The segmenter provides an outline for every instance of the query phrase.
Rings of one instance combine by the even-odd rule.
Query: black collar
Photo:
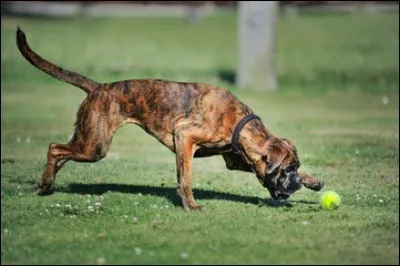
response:
[[[250,113],[241,119],[236,126],[233,133],[231,144],[233,153],[240,154],[239,146],[238,142],[240,131],[242,130],[246,123],[250,121],[250,120],[257,119],[261,120],[258,116],[252,113]]]

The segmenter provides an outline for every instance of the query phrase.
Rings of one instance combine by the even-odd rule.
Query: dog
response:
[[[47,164],[40,180],[37,184],[36,191],[39,195],[49,194],[57,173],[65,163],[71,160],[77,162],[97,162],[106,156],[114,134],[119,127],[127,123],[135,124],[154,137],[176,155],[177,192],[182,200],[184,210],[201,210],[201,206],[196,205],[191,186],[193,158],[222,155],[227,169],[254,173],[263,187],[267,189],[274,200],[286,199],[303,186],[318,192],[325,183],[298,171],[300,163],[296,148],[289,140],[275,136],[265,128],[261,119],[246,105],[237,98],[227,89],[202,83],[178,82],[159,79],[144,79],[126,80],[109,83],[99,83],[79,74],[62,68],[42,58],[29,47],[25,34],[18,26],[16,37],[18,48],[24,58],[35,67],[55,78],[78,87],[87,93],[77,113],[74,132],[70,141],[66,144],[50,143],[47,155]]]

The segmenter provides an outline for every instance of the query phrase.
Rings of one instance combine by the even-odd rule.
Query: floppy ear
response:
[[[297,150],[293,143],[288,140],[289,139],[284,138],[280,139],[282,140],[284,144],[290,148],[295,154],[297,154]]]
[[[323,188],[324,184],[324,182],[316,179],[308,175],[303,172],[302,171],[299,175],[302,181],[302,184],[307,188],[315,191],[319,191]]]
[[[286,158],[287,154],[283,155],[282,155],[278,157],[277,156],[277,161],[273,162],[267,162],[266,174],[270,174],[274,172],[276,169],[277,168],[281,165],[284,159]]]
[[[266,164],[266,174],[270,174],[274,172],[276,168],[280,166],[288,154],[285,150],[280,148],[276,143],[275,143],[268,145],[267,151],[267,155],[263,155],[262,159]]]

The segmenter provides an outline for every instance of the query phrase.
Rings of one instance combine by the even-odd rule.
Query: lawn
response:
[[[370,15],[356,14],[332,14],[328,15],[302,14],[296,18],[281,17],[278,26],[278,70],[280,89],[275,92],[265,93],[240,90],[231,83],[237,63],[236,17],[233,12],[205,18],[199,25],[190,25],[180,18],[126,18],[100,19],[2,18],[1,83],[1,264],[395,264],[399,263],[399,38],[398,13]],[[70,162],[58,173],[52,196],[40,197],[31,193],[31,185],[38,181],[46,163],[48,145],[53,142],[66,144],[72,132],[77,108],[86,95],[81,90],[52,78],[36,69],[23,59],[16,48],[15,35],[17,24],[23,29],[32,48],[48,60],[102,82],[136,78],[161,78],[185,81],[198,81],[226,87],[254,110],[273,134],[290,139],[297,146],[302,164],[301,169],[326,182],[323,191],[333,190],[340,194],[343,203],[337,211],[323,211],[318,202],[320,194],[303,188],[284,202],[275,202],[252,174],[226,170],[221,156],[194,160],[193,185],[196,202],[206,209],[202,212],[184,212],[175,191],[175,156],[137,126],[127,125],[117,131],[107,157],[94,164]]]

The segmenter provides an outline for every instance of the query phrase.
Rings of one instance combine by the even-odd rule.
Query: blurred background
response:
[[[31,44],[48,58],[102,81],[125,78],[150,77],[197,81],[226,85],[231,88],[246,87],[248,79],[254,79],[259,85],[248,84],[248,88],[257,90],[272,90],[278,87],[282,90],[318,90],[356,88],[364,90],[389,90],[398,88],[398,28],[396,24],[399,1],[283,1],[245,4],[237,1],[37,1],[1,1],[3,38],[13,38],[16,21],[26,30]],[[14,60],[9,51],[16,47],[9,47],[7,41],[2,41],[2,64],[8,66],[2,69],[2,79],[14,78],[19,72],[22,59]],[[69,47],[60,52],[56,49],[61,43]],[[31,78],[36,72],[30,71],[24,78]],[[78,63],[71,54],[80,54]],[[39,74],[37,79],[46,79],[45,75]],[[265,81],[266,75],[271,81]],[[262,74],[257,74],[252,67]]]

